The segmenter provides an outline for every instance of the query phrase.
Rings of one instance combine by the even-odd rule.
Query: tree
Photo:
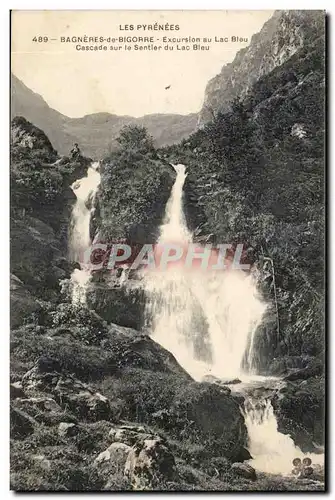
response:
[[[131,152],[144,154],[153,153],[155,149],[153,137],[149,135],[145,127],[131,125],[123,127],[117,140],[120,145],[122,150],[126,150]]]

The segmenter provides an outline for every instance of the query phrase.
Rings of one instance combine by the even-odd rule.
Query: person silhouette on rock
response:
[[[81,156],[81,152],[79,148],[78,143],[75,143],[73,148],[72,149],[70,153],[71,153],[71,158],[76,158],[80,156]]]

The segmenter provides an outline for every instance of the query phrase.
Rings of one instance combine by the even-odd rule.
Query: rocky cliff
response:
[[[312,40],[319,36],[320,30],[324,29],[325,17],[323,11],[305,11],[294,10],[290,11],[276,11],[270,20],[266,22],[260,32],[254,35],[249,46],[239,51],[232,63],[225,65],[219,74],[209,81],[205,91],[204,103],[199,116],[199,125],[202,125],[213,118],[218,112],[228,110],[233,98],[245,96],[253,84],[261,77],[269,73],[275,68],[281,65],[306,44],[310,44]]]
[[[324,251],[323,246],[325,226],[324,214],[325,138],[325,35],[323,13],[314,13],[321,26],[315,32],[315,22],[306,27],[303,45],[285,61],[256,80],[241,99],[232,103],[212,120],[181,144],[164,150],[164,154],[188,165],[188,175],[185,182],[185,210],[188,224],[198,239],[220,243],[242,243],[249,252],[257,273],[259,290],[268,307],[261,328],[257,331],[255,342],[258,370],[266,374],[283,374],[294,367],[301,368],[288,376],[289,388],[276,402],[275,409],[281,431],[289,433],[302,448],[307,449],[313,441],[323,443],[325,386],[323,377],[325,340],[324,321]],[[291,15],[284,13],[283,20]]]
[[[47,136],[39,129],[22,117],[17,117],[12,121],[11,134],[11,226],[10,230],[11,242],[11,321],[13,325],[20,324],[25,315],[39,308],[39,300],[57,300],[59,289],[59,280],[69,277],[72,266],[67,260],[67,237],[71,211],[75,198],[70,186],[77,178],[84,175],[90,160],[80,157],[73,159],[58,156]]]

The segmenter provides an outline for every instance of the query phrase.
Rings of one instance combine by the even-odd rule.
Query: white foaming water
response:
[[[69,239],[69,252],[71,260],[79,262],[81,269],[75,269],[71,275],[72,289],[72,303],[77,305],[86,303],[86,289],[91,277],[90,271],[84,263],[84,254],[91,244],[90,231],[90,221],[94,211],[94,201],[96,193],[100,183],[99,162],[93,162],[89,168],[85,177],[74,182],[71,187],[77,199],[72,211],[70,236]]]
[[[258,298],[252,276],[240,271],[203,271],[199,269],[187,270],[181,265],[165,270],[146,271],[144,284],[147,295],[147,326],[151,329],[153,338],[174,354],[178,361],[196,380],[200,380],[207,373],[220,377],[235,377],[243,374],[242,361],[249,347],[253,345],[253,336],[266,307]],[[187,228],[182,204],[183,186],[186,178],[185,165],[174,165],[177,175],[166,209],[164,222],[161,228],[158,244],[167,243],[178,243],[184,246],[192,242],[192,235]],[[251,364],[253,352],[249,352],[247,358]]]
[[[232,386],[232,390],[247,392],[250,387],[276,387],[279,380],[269,377],[262,377],[255,374],[254,363],[254,335],[265,311],[266,307],[258,298],[253,276],[242,271],[202,272],[197,269],[185,270],[182,265],[176,265],[167,270],[144,271],[144,286],[147,296],[146,314],[147,326],[151,331],[153,339],[174,354],[179,363],[197,380],[201,380],[206,374],[211,374],[219,378],[239,378],[244,382],[236,386]],[[314,464],[323,464],[323,455],[305,454],[295,445],[291,437],[279,432],[276,418],[270,400],[261,395],[255,401],[246,395],[244,413],[249,439],[249,450],[253,458],[249,463],[257,470],[270,473],[290,475],[293,467],[292,459],[309,456]],[[192,242],[192,234],[188,231],[183,210],[182,195],[186,174],[184,165],[175,165],[177,176],[167,205],[158,243],[179,243],[184,246]],[[243,371],[242,364],[244,358],[247,362],[247,369]]]
[[[277,421],[272,405],[269,399],[262,399],[260,400],[246,399],[244,415],[248,433],[250,454],[254,457],[249,462],[254,468],[263,472],[286,475],[291,475],[294,467],[292,463],[295,458],[304,458],[309,457],[312,462],[312,466],[323,466],[324,462],[324,454],[303,453],[299,447],[295,445],[293,440],[289,435],[285,435],[279,432]]]

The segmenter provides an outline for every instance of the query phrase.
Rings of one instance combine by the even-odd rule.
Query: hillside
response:
[[[116,139],[122,127],[131,124],[145,126],[150,134],[154,137],[156,145],[160,146],[172,144],[187,136],[195,130],[197,122],[197,115],[153,114],[138,118],[127,116],[119,116],[108,113],[97,113],[78,118],[70,118],[49,107],[42,97],[32,91],[19,80],[16,76],[12,74],[11,85],[12,90],[11,117],[22,116],[41,129],[46,133],[55,149],[61,154],[68,154],[74,143],[77,142],[85,156],[96,158],[102,158],[116,146]]]
[[[189,490],[251,488],[250,480],[241,478],[231,471],[231,463],[250,457],[246,449],[246,428],[239,408],[240,398],[232,395],[229,388],[207,383],[195,383],[172,355],[144,333],[115,323],[121,318],[117,308],[123,307],[128,323],[131,318],[131,300],[124,295],[122,304],[108,296],[103,318],[84,304],[74,305],[63,287],[74,267],[66,258],[66,243],[63,232],[70,223],[70,211],[74,201],[68,186],[76,178],[84,173],[88,160],[80,157],[77,163],[64,157],[60,159],[45,134],[22,117],[12,120],[11,192],[12,196],[11,261],[11,488],[17,491],[141,490],[146,489]],[[131,235],[133,228],[156,228],[173,181],[173,169],[159,160],[149,137],[144,147],[131,148],[134,135],[146,133],[141,129],[125,129],[121,136],[121,148],[105,160],[102,171],[99,226],[104,234],[113,228],[116,237]],[[127,463],[127,456],[136,444],[149,456],[144,473],[134,471],[135,455]],[[93,289],[98,308],[104,309],[103,297]],[[264,486],[269,489],[273,483],[264,479]],[[109,286],[106,292],[113,292],[113,287]]]
[[[313,36],[284,63],[259,79],[242,99],[233,101],[228,110],[218,113],[214,119],[179,145],[165,148],[159,154],[187,164],[189,173],[185,183],[185,210],[189,226],[199,239],[221,243],[242,243],[248,252],[258,278],[258,289],[268,306],[263,322],[256,335],[257,367],[259,373],[279,375],[289,368],[303,368],[297,379],[301,378],[301,390],[293,384],[291,394],[279,404],[280,427],[285,421],[291,435],[302,445],[307,433],[312,433],[314,441],[323,441],[324,366],[325,333],[324,292],[324,235],[325,227],[324,204],[325,162],[325,43],[324,26],[319,29],[318,37]]]
[[[324,24],[324,15],[322,11],[295,10],[285,11],[281,10],[276,12],[264,25],[258,34],[253,35],[249,46],[240,50],[232,62],[223,66],[222,71],[208,82],[205,92],[204,103],[199,115],[199,124],[202,125],[213,118],[218,112],[228,110],[233,98],[245,96],[255,82],[260,78],[268,74],[277,67],[283,64],[300,49],[317,37]]]

